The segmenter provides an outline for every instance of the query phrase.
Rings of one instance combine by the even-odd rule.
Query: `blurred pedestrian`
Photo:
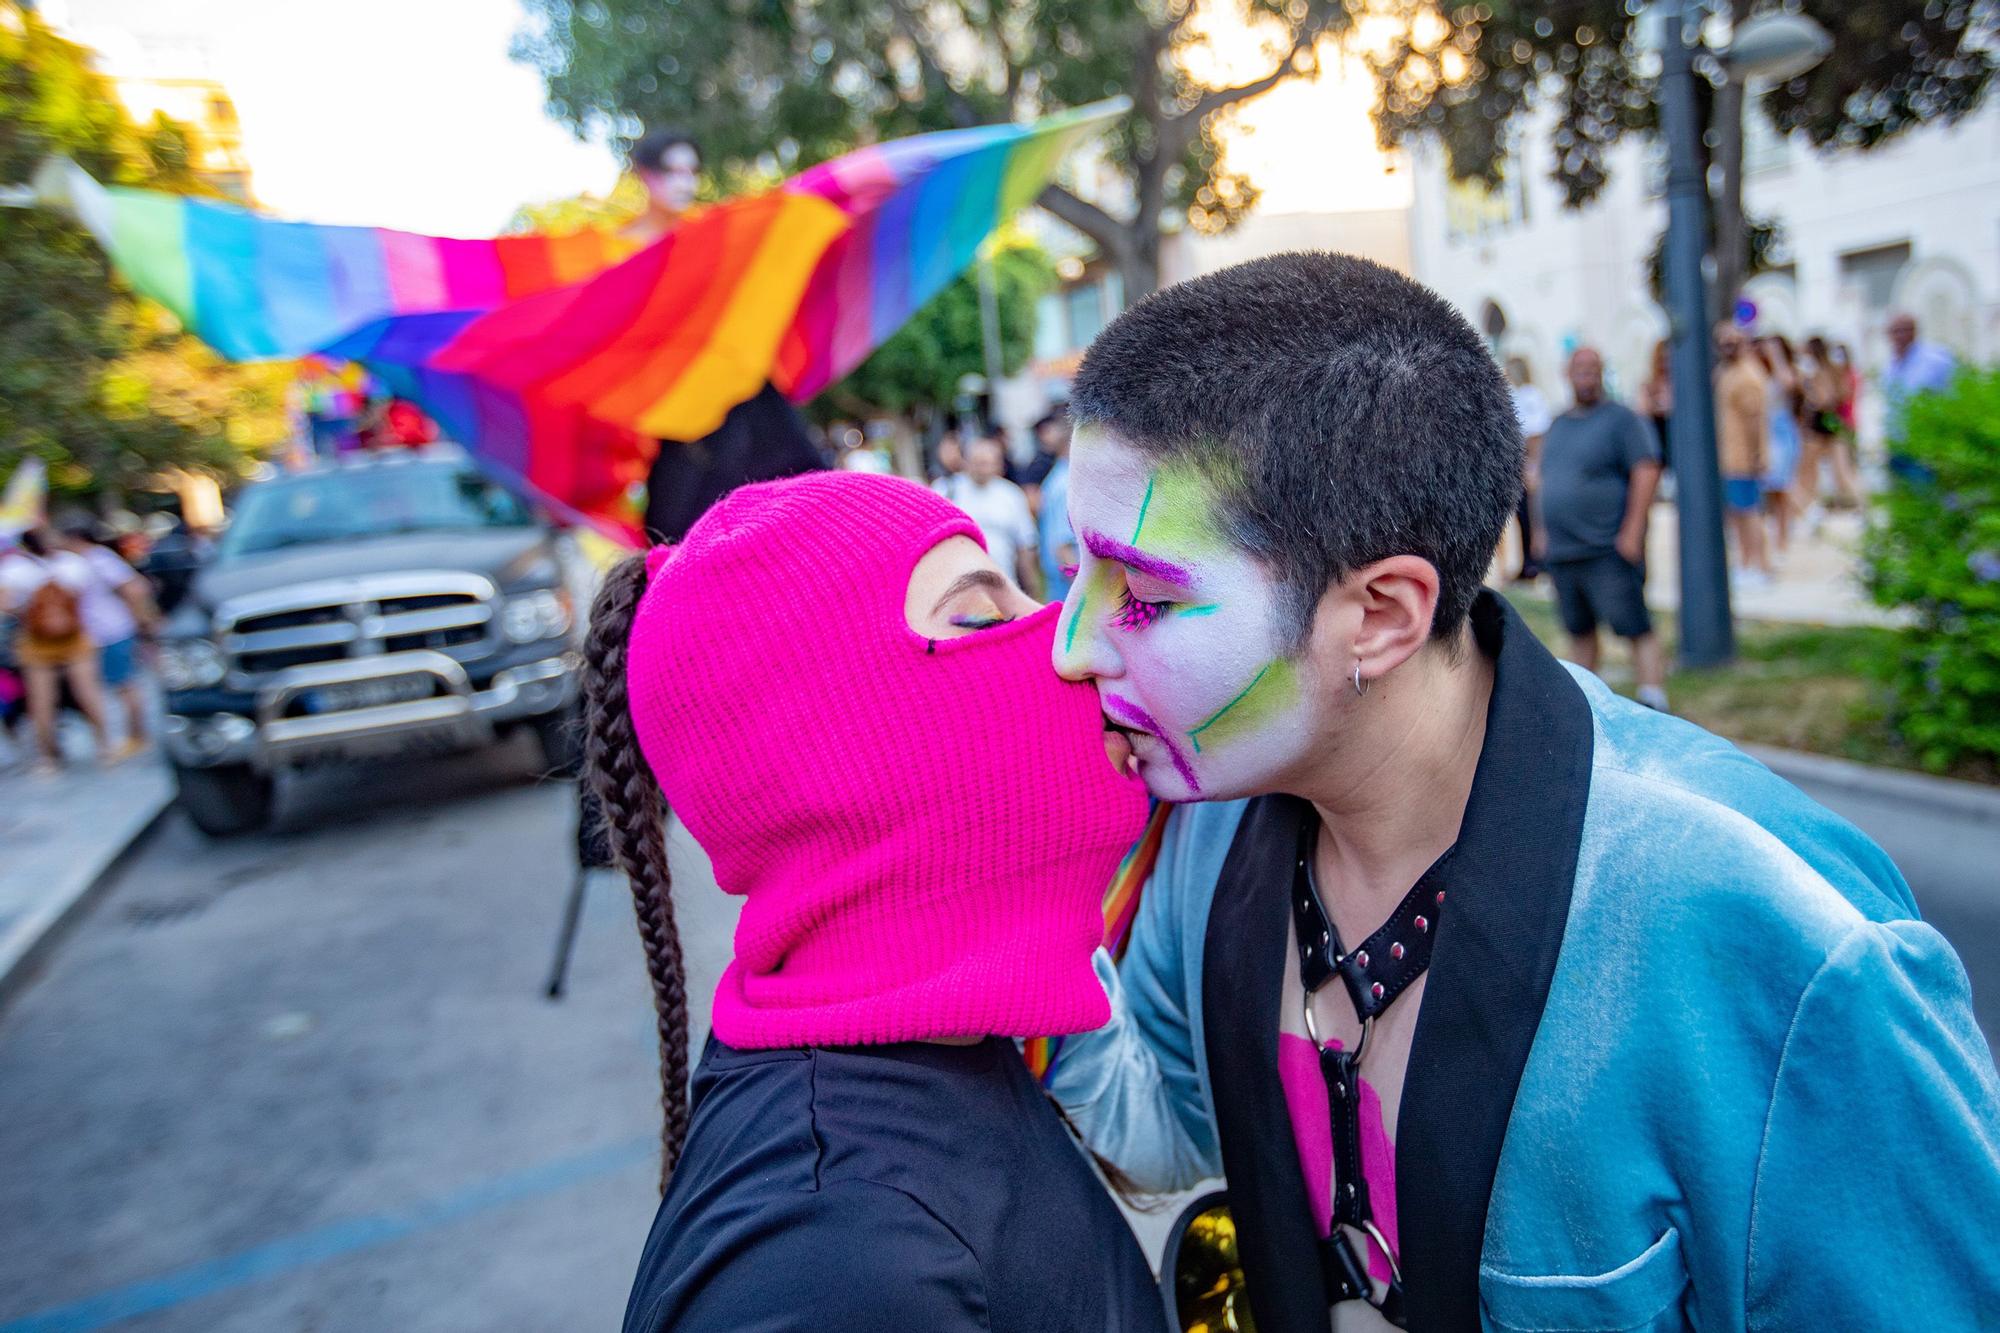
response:
[[[1638,410],[1651,424],[1660,447],[1663,476],[1671,475],[1673,465],[1671,452],[1670,423],[1673,404],[1673,392],[1671,368],[1671,344],[1666,338],[1655,342],[1651,353],[1648,375],[1641,385],[1638,401]]]
[[[147,743],[147,704],[140,676],[139,650],[141,638],[156,633],[159,621],[148,581],[103,542],[96,522],[84,520],[65,525],[62,531],[62,546],[88,563],[95,577],[81,594],[81,618],[85,632],[97,648],[101,685],[124,702],[125,736],[112,756],[115,761],[141,752]]]
[[[1956,369],[1956,362],[1949,350],[1919,339],[1917,320],[1905,311],[1893,314],[1886,328],[1892,355],[1881,379],[1885,400],[1885,434],[1888,444],[1888,462],[1891,473],[1905,480],[1928,481],[1930,470],[1909,457],[1903,449],[1906,410],[1911,398],[1923,393],[1940,392],[1947,388]]]
[[[1650,508],[1660,477],[1659,449],[1651,428],[1635,411],[1604,396],[1602,358],[1596,350],[1584,346],[1573,353],[1567,370],[1574,403],[1548,426],[1542,453],[1541,482],[1542,553],[1554,587],[1572,661],[1590,671],[1598,670],[1600,621],[1630,644],[1638,701],[1658,710],[1667,710],[1664,658],[1644,600],[1644,567]]]
[[[1826,339],[1816,334],[1807,339],[1799,370],[1803,390],[1802,447],[1798,477],[1798,500],[1810,516],[1818,511],[1824,490],[1824,472],[1830,468],[1833,475],[1835,502],[1842,507],[1858,506],[1861,491],[1849,437],[1842,413],[1847,387],[1844,369],[1835,363]]]
[[[1049,473],[1067,450],[1069,427],[1066,405],[1059,403],[1033,424],[1034,452],[1026,462],[1017,467],[1009,460],[1009,477],[1022,487],[1036,515],[1042,512],[1041,489]]]
[[[1523,489],[1516,516],[1521,552],[1521,565],[1516,575],[1516,581],[1531,582],[1542,572],[1536,556],[1538,545],[1535,517],[1538,499],[1540,462],[1545,436],[1551,425],[1550,411],[1545,397],[1532,382],[1530,368],[1523,357],[1512,356],[1507,359],[1505,369],[1510,386],[1513,408],[1525,442]]]
[[[1078,562],[1078,546],[1069,515],[1069,502],[1071,425],[1065,408],[1037,423],[1037,439],[1051,457],[1051,465],[1041,481],[1038,514],[1039,541],[1045,601],[1060,601],[1067,596]]]
[[[18,551],[0,558],[0,611],[19,618],[16,654],[26,690],[28,710],[42,754],[35,771],[42,774],[54,773],[62,760],[56,724],[62,688],[65,683],[96,738],[99,756],[110,758],[96,647],[84,627],[82,598],[99,576],[83,558],[63,549],[47,529],[34,529],[20,534]]]
[[[1717,375],[1716,394],[1718,459],[1724,490],[1726,524],[1735,541],[1738,583],[1745,587],[1765,587],[1771,580],[1771,568],[1761,516],[1762,479],[1769,465],[1769,417],[1765,374],[1742,329],[1726,321],[1716,330]]]
[[[1772,528],[1777,552],[1781,554],[1788,550],[1794,504],[1793,495],[1802,449],[1800,418],[1803,398],[1802,387],[1788,339],[1775,334],[1757,339],[1757,350],[1765,369],[1769,451],[1762,484],[1764,510]]]
[[[1038,532],[1023,491],[1003,476],[1005,452],[998,440],[989,436],[975,439],[965,452],[965,472],[940,479],[932,489],[968,514],[979,527],[993,561],[1025,590],[1034,593],[1039,586]]]

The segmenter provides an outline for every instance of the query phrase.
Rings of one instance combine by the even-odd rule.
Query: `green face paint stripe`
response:
[[[1212,726],[1244,700],[1264,678],[1271,668],[1271,664],[1267,663],[1241,692],[1203,723],[1188,733],[1196,752],[1200,753],[1199,734]]]
[[[1149,476],[1147,487],[1143,497],[1137,521],[1130,544],[1136,547],[1144,528],[1153,497],[1156,478],[1155,474]]]
[[[1187,617],[1204,616],[1220,610],[1220,604],[1203,604],[1183,607],[1177,611],[1178,616]]]
[[[1066,655],[1073,651],[1074,640],[1083,615],[1084,609],[1087,603],[1087,595],[1079,593],[1075,609],[1066,632],[1064,651]]]

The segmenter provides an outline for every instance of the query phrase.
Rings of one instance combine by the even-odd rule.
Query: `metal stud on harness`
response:
[[[1376,1224],[1361,1163],[1359,1065],[1376,1019],[1428,966],[1444,892],[1433,887],[1449,852],[1429,869],[1382,927],[1351,951],[1346,951],[1318,896],[1312,865],[1320,821],[1309,811],[1301,820],[1292,904],[1307,1035],[1315,1047],[1328,1090],[1335,1186],[1329,1235],[1321,1244],[1321,1265],[1329,1305],[1357,1299],[1374,1306],[1390,1324],[1405,1328],[1404,1292],[1398,1259]],[[1317,1028],[1312,1000],[1319,989],[1338,975],[1361,1022],[1361,1036],[1351,1050],[1328,1050]],[[1342,1228],[1350,1226],[1367,1234],[1386,1256],[1391,1272],[1387,1294],[1376,1303],[1368,1272]]]

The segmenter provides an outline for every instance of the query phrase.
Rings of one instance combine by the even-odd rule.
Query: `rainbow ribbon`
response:
[[[36,179],[39,199],[69,206],[135,288],[172,310],[190,331],[232,360],[288,358],[316,352],[361,362],[398,393],[422,403],[475,458],[611,533],[633,541],[631,500],[662,440],[699,440],[768,381],[801,403],[850,371],[967,266],[985,237],[1041,192],[1070,148],[1123,113],[1122,99],[1020,124],[947,131],[869,146],[808,170],[772,190],[694,211],[663,238],[642,247],[609,231],[464,240],[276,220],[224,203],[101,185],[69,162],[50,163]]]
[[[1163,841],[1166,823],[1173,807],[1165,802],[1155,801],[1141,837],[1127,853],[1113,877],[1102,902],[1104,922],[1103,943],[1115,962],[1123,959],[1145,883],[1154,869]],[[1032,1075],[1046,1087],[1065,1040],[1062,1036],[1029,1038],[1023,1044],[1023,1057]]]

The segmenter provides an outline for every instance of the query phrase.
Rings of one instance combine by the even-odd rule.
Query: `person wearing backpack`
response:
[[[97,577],[87,562],[73,553],[59,548],[46,531],[35,529],[20,534],[18,551],[0,560],[0,611],[19,620],[16,654],[26,688],[28,708],[42,755],[38,772],[53,773],[61,761],[55,728],[60,689],[64,679],[95,735],[100,756],[108,753],[103,701],[96,648],[83,628],[82,596]]]

